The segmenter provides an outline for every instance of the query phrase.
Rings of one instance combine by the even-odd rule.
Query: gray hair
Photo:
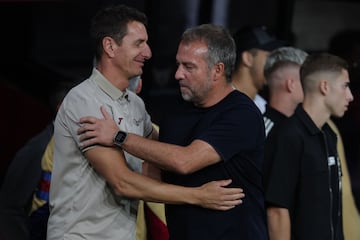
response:
[[[273,72],[274,72],[281,67],[290,65],[294,65],[301,66],[305,60],[308,55],[306,52],[300,49],[292,47],[281,47],[277,49],[276,49],[270,53],[265,64],[264,69],[264,75],[267,80]]]
[[[203,41],[207,45],[208,49],[207,55],[205,59],[207,63],[209,68],[220,62],[224,64],[225,75],[228,82],[231,82],[231,75],[234,69],[236,57],[236,50],[235,43],[231,35],[227,29],[221,26],[217,26],[212,24],[204,24],[198,26],[187,29],[183,34],[181,40],[183,42],[186,44],[196,41]]]

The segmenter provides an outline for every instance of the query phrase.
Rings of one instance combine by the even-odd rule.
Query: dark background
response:
[[[154,55],[144,68],[143,80],[144,86],[141,94],[154,121],[158,122],[164,112],[160,111],[164,105],[171,104],[171,100],[178,94],[176,82],[173,77],[175,69],[175,55],[179,38],[186,26],[186,17],[189,13],[184,7],[184,0],[137,0],[117,1],[113,0],[65,1],[56,0],[40,1],[8,1],[0,0],[0,102],[1,106],[0,165],[0,182],[15,152],[31,137],[42,130],[53,117],[49,105],[49,98],[59,82],[79,82],[88,77],[92,68],[93,54],[88,33],[90,20],[96,11],[102,6],[114,3],[124,3],[144,11],[149,18],[149,42]],[[327,51],[334,35],[341,31],[353,31],[356,36],[360,28],[360,1],[331,0],[229,0],[225,23],[231,32],[245,25],[267,25],[277,37],[309,52]],[[358,75],[353,74],[352,80],[355,99],[344,119],[336,121],[343,135],[354,191],[358,199],[360,186],[359,141],[360,132],[357,103]],[[211,22],[212,0],[202,0],[197,24]],[[355,72],[358,63],[356,59],[360,59],[359,54],[350,60]],[[355,39],[359,45],[358,52],[360,53],[360,40],[351,35],[350,39]],[[343,43],[336,50],[346,52],[341,47],[351,45]]]

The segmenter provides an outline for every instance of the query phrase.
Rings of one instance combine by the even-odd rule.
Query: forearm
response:
[[[155,165],[148,162],[144,161],[142,165],[142,174],[153,179],[155,179],[159,181],[161,181],[161,169],[160,169],[156,166]]]
[[[126,176],[117,179],[117,181],[113,184],[113,188],[116,189],[117,194],[128,196],[126,197],[141,199],[146,201],[167,203],[168,204],[191,204],[200,205],[200,201],[198,197],[201,193],[195,188],[188,188],[169,184],[161,182],[155,179],[148,178],[130,171]]]
[[[184,147],[182,146],[155,141],[150,140],[130,133],[126,141],[122,146],[124,150],[140,158],[150,162],[163,169],[176,172],[182,174],[189,174],[205,167],[219,162],[221,159],[218,153],[214,150],[212,146],[205,142],[200,140],[195,140],[189,145]]]
[[[268,207],[267,210],[268,227],[269,235],[269,239],[272,240],[290,240],[291,238],[291,229],[290,218],[289,214],[288,209],[284,208],[272,207]]]
[[[171,204],[191,204],[200,206],[206,208],[217,210],[228,210],[243,202],[241,200],[244,196],[242,189],[226,187],[232,182],[229,180],[213,181],[198,187],[185,187],[159,182],[153,179],[149,179],[143,176],[130,171],[128,176],[125,175],[120,181],[121,189],[117,185],[115,188],[121,190],[123,194],[130,197],[142,199],[146,201],[157,202],[161,202]]]
[[[163,183],[132,171],[128,167],[122,150],[109,147],[103,147],[100,146],[87,150],[84,154],[98,174],[102,176],[113,189],[116,194],[132,198],[142,199],[148,201],[169,203],[170,204],[193,204],[208,208],[219,210],[228,210],[241,203],[244,196],[242,189],[228,187],[232,180],[213,181],[198,187],[194,187],[190,188]]]
[[[114,190],[116,194],[125,196],[131,198],[144,199],[142,200],[178,204],[199,204],[198,197],[199,193],[197,188],[187,188],[163,183],[157,180],[146,177],[129,169],[126,163],[123,152],[113,148],[103,147],[96,147],[85,152],[85,155],[96,171],[105,178],[105,179]]]
[[[126,142],[122,146],[123,149],[131,154],[132,154],[159,167],[159,168],[171,171],[180,172],[182,171],[183,165],[187,163],[183,160],[187,158],[186,156],[186,149],[180,146],[163,143],[147,139],[134,134],[129,133]]]
[[[197,139],[193,141],[190,145],[182,146],[164,143],[148,139],[135,134],[127,133],[119,130],[118,126],[106,112],[103,112],[105,119],[98,119],[91,117],[85,117],[80,120],[81,126],[78,130],[82,147],[87,147],[96,144],[100,144],[106,146],[114,146],[114,139],[116,144],[131,154],[156,165],[160,168],[180,173],[181,174],[189,174],[205,167],[221,161],[221,159],[219,155],[211,145],[204,141]],[[156,131],[149,137],[157,139]]]

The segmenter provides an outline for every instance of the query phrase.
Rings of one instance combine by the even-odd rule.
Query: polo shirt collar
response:
[[[95,68],[94,68],[92,73],[94,81],[97,83],[100,88],[114,100],[121,100],[126,99],[128,98],[128,94],[127,90],[123,91],[122,91],[117,88],[109,81]]]
[[[310,117],[303,108],[302,105],[303,104],[299,104],[295,111],[300,120],[301,120],[310,133],[314,135],[320,132],[321,131],[316,125]]]
[[[276,124],[280,123],[281,121],[288,118],[286,115],[272,107],[268,104],[266,104],[266,109],[264,115],[265,116],[267,116],[269,118]]]

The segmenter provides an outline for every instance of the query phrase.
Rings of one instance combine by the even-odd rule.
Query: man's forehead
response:
[[[196,41],[197,42],[181,43],[180,43],[178,51],[178,53],[181,52],[186,52],[186,54],[193,55],[202,55],[208,51],[208,50],[207,46],[203,43]]]
[[[142,23],[133,21],[133,22],[128,23],[127,32],[124,38],[126,37],[131,38],[142,38],[146,40],[148,36],[146,28]]]

